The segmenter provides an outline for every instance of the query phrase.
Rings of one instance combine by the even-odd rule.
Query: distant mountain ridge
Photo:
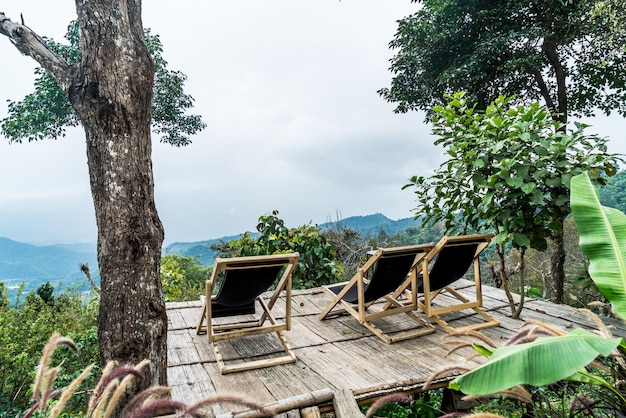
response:
[[[421,221],[410,218],[405,218],[397,220],[393,220],[380,213],[370,215],[349,217],[338,221],[327,222],[319,225],[320,230],[330,229],[338,225],[350,228],[358,232],[364,237],[368,237],[378,235],[381,231],[391,236],[401,233],[410,227],[421,226]],[[164,253],[169,254],[179,254],[188,257],[198,257],[199,261],[208,266],[213,264],[215,256],[215,252],[209,247],[220,242],[228,242],[241,236],[239,235],[229,236],[215,239],[193,242],[175,242],[165,247]]]
[[[25,293],[35,289],[48,280],[55,288],[60,284],[67,286],[71,285],[81,288],[88,288],[89,284],[80,269],[81,264],[87,263],[95,280],[99,279],[95,244],[76,244],[36,245],[18,242],[7,238],[0,237],[0,279],[7,287],[14,288],[21,283],[25,283]]]
[[[338,224],[339,225],[350,228],[358,232],[365,237],[376,235],[383,232],[389,235],[395,235],[400,233],[411,227],[416,227],[421,225],[421,221],[413,218],[405,218],[397,220],[393,220],[380,213],[362,216],[355,216],[344,219],[338,221],[325,223],[320,225],[320,229],[324,229],[331,228]]]
[[[57,289],[59,284],[65,286],[73,286],[83,289],[88,289],[89,285],[84,275],[80,270],[80,264],[88,263],[94,280],[99,281],[95,243],[40,245],[28,244],[0,237],[0,281],[12,289],[24,282],[26,294],[48,281]],[[422,223],[411,218],[392,220],[382,214],[378,213],[371,215],[350,217],[334,222],[327,222],[318,226],[322,231],[339,225],[353,229],[365,237],[374,236],[382,232],[391,235],[399,234],[410,227],[418,226]],[[212,265],[216,254],[209,246],[221,242],[228,242],[241,236],[240,234],[193,242],[174,242],[164,248],[164,254],[179,254],[185,256],[197,256],[204,265]]]
[[[242,236],[241,234],[237,235],[227,236],[221,238],[192,242],[175,242],[166,246],[163,250],[164,254],[179,254],[186,257],[198,257],[199,261],[208,266],[213,264],[215,257],[215,251],[211,250],[211,245],[220,243],[221,242],[229,242]]]

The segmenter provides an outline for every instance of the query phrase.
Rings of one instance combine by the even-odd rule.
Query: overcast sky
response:
[[[417,6],[408,0],[230,0],[226,2],[179,0],[174,3],[161,0],[143,1],[143,26],[160,35],[169,67],[187,74],[186,91],[196,99],[193,113],[201,114],[208,126],[186,148],[174,148],[154,141],[153,156],[157,207],[165,228],[165,243],[203,240],[253,230],[259,216],[277,209],[288,227],[380,212],[393,219],[413,217],[414,193],[401,188],[413,174],[430,174],[443,160],[441,149],[434,147],[421,113],[393,114],[393,105],[385,102],[375,91],[390,84],[389,60],[393,54],[387,47],[397,28],[396,21],[414,12]],[[35,243],[83,242],[96,240],[96,229],[88,179],[83,131],[75,128],[62,140],[8,145],[0,136],[0,237]],[[71,19],[75,18],[75,1],[57,0],[52,8],[48,0],[21,0],[2,5],[6,17],[18,22],[22,13],[25,23],[39,34],[61,40]],[[0,36],[0,117],[7,115],[6,99],[18,100],[33,90],[33,60],[20,54],[5,37]],[[593,119],[590,131],[611,138],[610,151],[626,153],[626,121],[618,117]]]

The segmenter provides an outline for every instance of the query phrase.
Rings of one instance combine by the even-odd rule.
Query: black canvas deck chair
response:
[[[424,295],[418,298],[418,305],[427,317],[431,318],[448,332],[480,329],[499,325],[498,321],[482,309],[482,293],[479,257],[481,253],[489,244],[494,234],[473,234],[475,235],[452,236],[443,237],[423,260],[418,269],[418,294]],[[454,328],[441,318],[443,314],[460,311],[471,309],[481,317],[484,321],[460,327]],[[475,292],[474,300],[469,299],[450,285],[462,278],[469,272],[472,266]],[[449,293],[458,303],[450,305],[433,306],[433,299],[443,292]]]
[[[430,333],[435,331],[434,327],[421,319],[413,311],[417,309],[417,299],[415,295],[406,300],[392,297],[392,293],[399,288],[416,285],[416,268],[433,247],[433,243],[423,245],[378,249],[356,273],[350,281],[327,286],[323,286],[323,290],[332,297],[332,300],[319,316],[322,320],[337,313],[349,313],[362,324],[387,343],[391,343]],[[373,321],[403,312],[420,326],[395,333],[384,331],[375,325]],[[378,310],[373,309],[374,303],[380,300],[386,302],[385,307],[377,306]],[[337,311],[331,311],[337,306],[343,309]]]
[[[208,341],[212,345],[219,370],[223,374],[295,362],[296,358],[281,332],[291,328],[291,303],[292,275],[299,258],[299,253],[271,255],[216,259],[211,279],[206,282],[206,295],[202,297],[202,313],[196,329],[198,334],[206,331]],[[275,332],[285,352],[284,356],[248,361],[239,364],[226,365],[218,346],[218,341]],[[285,294],[285,305],[284,318],[275,318],[271,311],[283,290]],[[266,301],[261,295],[270,289],[276,283],[276,289]],[[260,316],[255,314],[257,303],[261,308]],[[217,318],[227,318],[227,320],[217,320]]]

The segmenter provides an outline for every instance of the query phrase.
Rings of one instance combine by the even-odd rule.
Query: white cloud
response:
[[[409,190],[400,190],[412,174],[429,174],[442,160],[441,151],[434,146],[420,114],[395,115],[391,104],[385,103],[375,92],[390,83],[388,44],[395,32],[397,20],[413,12],[418,5],[405,0],[287,0],[210,2],[181,0],[174,3],[152,0],[143,2],[143,25],[160,35],[170,67],[188,75],[186,89],[196,100],[193,112],[202,115],[208,126],[188,147],[179,149],[155,142],[153,155],[157,205],[166,230],[166,242],[202,240],[254,229],[258,216],[277,208],[289,226],[380,212],[392,218],[410,217],[415,195]],[[60,141],[9,145],[0,140],[0,236],[27,241],[92,241],[96,239],[82,130],[77,129]],[[2,6],[7,17],[17,21],[22,13],[27,24],[40,34],[60,40],[75,12],[72,0],[58,1],[52,9],[45,0],[23,0]],[[32,91],[34,61],[19,54],[6,38],[0,36],[0,92],[0,117],[6,113],[5,99],[17,100]],[[601,134],[617,138],[626,128],[625,120],[613,117],[601,120]],[[612,139],[614,152],[626,152],[626,142]]]

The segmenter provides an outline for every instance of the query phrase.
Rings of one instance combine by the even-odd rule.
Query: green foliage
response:
[[[464,374],[450,383],[450,387],[466,394],[483,395],[500,392],[518,385],[528,384],[535,386],[547,385],[563,379],[568,379],[591,383],[592,375],[584,371],[584,367],[592,361],[599,355],[608,356],[622,342],[622,338],[606,338],[582,329],[575,329],[567,334],[555,337],[542,337],[528,343],[506,346],[493,350],[486,363]],[[482,347],[480,353],[487,353],[493,349]],[[608,382],[606,386],[610,388]]]
[[[102,370],[98,364],[99,352],[97,329],[95,325],[85,330],[75,330],[67,335],[76,345],[77,351],[75,352],[66,348],[61,348],[55,351],[52,361],[56,364],[62,364],[65,372],[57,377],[56,382],[58,387],[67,387],[75,379],[80,375],[87,365],[94,364],[91,374],[85,379],[84,384],[86,388],[95,388]],[[67,416],[76,416],[79,412],[83,411],[89,400],[90,393],[83,391],[73,395],[65,410],[72,412]]]
[[[161,260],[161,277],[163,292],[166,302],[197,300],[205,291],[205,282],[210,279],[212,268],[206,267],[200,262],[198,257],[187,257],[177,254],[165,254]]]
[[[608,180],[605,186],[599,189],[600,200],[603,206],[608,206],[617,209],[626,214],[626,170],[622,170]]]
[[[585,366],[600,355],[607,356],[617,348],[624,352],[626,344],[622,338],[603,337],[580,329],[575,329],[567,334],[555,337],[539,338],[532,342],[502,347],[497,349],[475,345],[476,350],[491,357],[486,363],[454,380],[450,386],[466,393],[477,394],[495,393],[518,384],[545,385],[564,379],[590,384],[603,388],[618,399],[615,409],[621,411],[626,408],[626,401],[619,385],[612,384],[601,376],[588,371]],[[590,260],[590,275],[600,290],[609,300],[617,312],[624,316],[626,303],[626,271],[624,254],[626,254],[626,215],[615,209],[602,206],[589,174],[585,172],[572,178],[571,205],[574,219],[579,229],[581,247]],[[622,374],[625,372],[623,363],[618,361]]]
[[[21,101],[8,103],[8,116],[0,122],[1,133],[13,142],[20,142],[24,139],[32,141],[48,138],[57,139],[64,136],[66,127],[78,126],[80,122],[66,95],[51,74],[39,67],[35,71],[36,76],[34,93],[29,94]],[[193,97],[184,93],[183,87],[186,77],[182,72],[168,70],[167,63],[162,55],[163,48],[158,35],[152,35],[148,29],[144,33],[146,45],[152,57],[155,67],[155,78],[152,107],[152,120],[154,132],[161,135],[161,141],[177,146],[190,144],[190,136],[202,130],[206,126],[199,115],[185,115],[186,111],[193,106]],[[78,21],[71,21],[65,37],[69,44],[58,43],[51,39],[45,39],[51,50],[58,54],[70,64],[79,63],[81,56]]]
[[[498,233],[496,243],[511,241],[514,247],[528,247],[544,251],[552,229],[558,229],[569,212],[569,185],[571,177],[586,170],[603,170],[613,175],[618,157],[606,152],[606,139],[584,134],[585,125],[577,124],[575,131],[565,132],[562,124],[552,119],[549,110],[535,102],[528,106],[511,106],[511,98],[500,97],[482,112],[469,104],[463,92],[448,97],[448,105],[435,107],[436,116],[433,121],[433,132],[437,137],[435,144],[445,146],[448,158],[430,178],[414,176],[406,187],[414,186],[418,204],[415,212],[428,220],[445,222],[446,229],[478,230],[482,228],[495,229]]]
[[[626,215],[616,209],[605,207],[600,204],[598,193],[594,188],[588,173],[584,173],[572,179],[572,192],[571,201],[573,216],[580,233],[580,245],[590,261],[589,273],[599,289],[611,303],[614,309],[622,318],[626,318]]]
[[[46,282],[38,287],[36,291],[37,296],[45,303],[49,305],[50,305],[54,304],[54,300],[53,296],[54,288],[50,283],[51,282]]]
[[[231,255],[236,256],[269,255],[279,253],[297,252],[301,255],[293,277],[293,288],[309,288],[336,282],[341,277],[342,267],[337,261],[335,250],[317,227],[306,225],[290,229],[285,226],[283,220],[277,217],[279,211],[273,211],[272,214],[260,216],[257,230],[260,235],[254,239],[250,233],[246,233],[240,238],[230,242]]]
[[[0,311],[7,309],[9,305],[9,294],[8,289],[3,282],[0,282]]]
[[[576,115],[590,115],[599,109],[608,114],[614,110],[626,115],[626,101],[622,100],[626,92],[626,34],[621,23],[626,19],[626,11],[619,0],[537,1],[512,0],[506,1],[420,0],[422,7],[414,14],[399,20],[397,31],[389,46],[398,52],[391,60],[391,70],[394,74],[390,87],[378,91],[387,101],[396,103],[396,113],[417,109],[430,112],[432,108],[446,102],[445,94],[463,90],[468,92],[469,99],[483,109],[502,95],[516,95],[518,103],[542,99],[551,108],[558,112]]]
[[[206,127],[199,115],[186,115],[185,112],[193,106],[194,97],[184,93],[184,86],[187,76],[181,72],[167,69],[168,62],[162,57],[163,48],[158,35],[152,35],[147,28],[145,35],[145,42],[152,56],[155,67],[155,83],[154,83],[152,108],[153,128],[156,133],[162,135],[161,141],[172,145],[181,146],[190,144],[190,136],[200,131]]]
[[[376,418],[380,417],[399,418],[434,418],[441,415],[440,411],[441,403],[443,395],[441,390],[436,390],[423,393],[418,399],[406,405],[395,402],[387,403],[376,409],[376,411],[371,416]]]
[[[29,405],[31,385],[41,352],[47,339],[55,330],[74,337],[82,349],[78,355],[64,351],[58,352],[59,360],[63,360],[65,364],[63,372],[59,377],[61,383],[68,380],[91,363],[97,362],[98,356],[97,334],[96,330],[97,300],[86,301],[80,293],[67,290],[59,295],[54,295],[46,302],[39,297],[36,292],[31,292],[21,304],[4,304],[0,308],[0,381],[0,415],[16,416],[13,412],[25,410]],[[75,406],[80,408],[79,401]]]

